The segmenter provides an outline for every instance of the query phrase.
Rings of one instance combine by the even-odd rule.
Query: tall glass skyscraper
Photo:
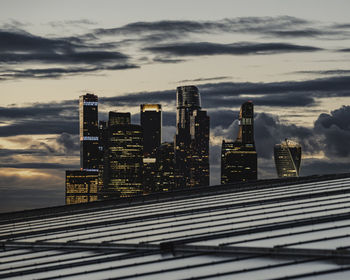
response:
[[[298,177],[300,172],[301,160],[302,150],[300,144],[290,140],[286,139],[280,144],[276,144],[274,148],[274,157],[276,168],[277,173],[279,178],[292,177]]]
[[[80,134],[80,164],[82,170],[91,171],[98,171],[99,159],[99,141],[98,118],[98,98],[96,95],[88,93],[79,97],[79,112]]]
[[[101,190],[100,199],[107,199],[123,197],[128,197],[143,194],[143,134],[141,126],[130,124],[130,113],[122,113],[110,112],[109,117],[107,145],[107,155],[104,170],[107,181]]]
[[[158,192],[167,191],[171,191],[175,189],[175,168],[174,147],[174,143],[165,142],[161,144],[157,150],[156,159],[157,159],[156,164],[157,168],[156,179],[156,187],[155,191]]]
[[[144,157],[152,157],[155,155],[156,149],[160,146],[161,142],[161,137],[162,115],[162,110],[160,104],[140,104],[141,118],[141,125],[143,129],[144,133]]]
[[[161,144],[161,137],[162,115],[161,104],[141,104],[140,106],[141,126],[143,130],[143,141],[144,139],[143,152],[144,157],[143,160],[143,181],[145,193],[150,193],[158,191],[156,185],[157,169],[156,158],[156,154],[157,150]]]
[[[175,145],[176,180],[176,184],[178,188],[188,187],[195,187],[209,184],[209,168],[206,164],[209,157],[209,129],[209,118],[206,114],[206,112],[201,110],[200,95],[197,87],[193,86],[182,86],[177,88],[176,96],[177,114],[176,126]],[[199,177],[203,177],[203,180],[199,180]]]
[[[237,138],[235,142],[228,142],[224,140],[222,143],[221,162],[221,183],[224,184],[246,181],[257,180],[257,154],[255,149],[254,136],[254,110],[252,102],[246,102],[242,104],[239,116],[239,130]]]

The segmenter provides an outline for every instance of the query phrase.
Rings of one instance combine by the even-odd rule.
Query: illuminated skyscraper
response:
[[[190,185],[191,187],[202,186],[209,186],[209,139],[210,127],[209,118],[206,111],[198,110],[194,110],[190,118],[191,149],[191,153],[190,158],[191,172]]]
[[[177,187],[196,187],[202,184],[209,185],[209,167],[206,166],[206,159],[209,158],[209,135],[209,117],[206,116],[206,111],[201,111],[200,96],[197,86],[182,86],[177,88],[176,98],[177,110],[175,145],[176,181]],[[203,180],[198,180],[199,177],[207,178]]]
[[[161,142],[161,127],[162,123],[161,116],[162,113],[160,104],[140,104],[141,125],[143,132],[144,143],[143,150],[144,155],[143,162],[143,180],[145,193],[149,193],[157,191],[156,184],[157,169],[156,158],[156,149],[160,146]]]
[[[107,183],[102,187],[100,198],[103,199],[108,199],[122,197],[128,197],[143,194],[143,187],[142,178],[143,172],[142,168],[143,164],[143,135],[141,127],[142,126],[130,124],[130,113],[120,113],[112,112],[108,115],[110,116],[108,128],[107,151],[108,155],[106,161],[105,169],[107,179]]]
[[[98,96],[91,94],[88,94],[80,96],[79,101],[79,111],[80,133],[80,164],[82,170],[91,171],[98,171],[99,159],[99,142],[98,119]]]
[[[98,200],[97,199],[98,172],[94,171],[74,170],[75,171],[66,170],[65,194],[66,204],[71,204],[84,203]]]
[[[222,143],[221,162],[221,183],[224,184],[245,181],[257,180],[257,155],[254,142],[254,117],[253,102],[246,102],[242,104],[239,117],[239,129],[238,136],[235,142],[226,142],[225,139]]]
[[[274,148],[274,156],[276,168],[277,173],[279,178],[290,177],[299,177],[299,174],[301,162],[301,153],[302,153],[300,144],[287,139],[280,144],[276,144]]]
[[[156,157],[157,161],[156,163],[157,167],[156,180],[156,187],[155,191],[170,191],[175,189],[175,168],[174,147],[174,143],[165,142],[161,144],[157,151]]]
[[[160,104],[140,104],[141,116],[141,125],[143,129],[144,133],[144,157],[153,157],[155,153],[157,148],[161,145],[161,129],[162,123],[161,114],[162,112]]]

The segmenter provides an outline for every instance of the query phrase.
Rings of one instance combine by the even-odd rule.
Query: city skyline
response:
[[[208,1],[174,2],[166,1],[150,1],[147,5],[140,1],[120,2],[101,1],[98,5],[92,1],[48,4],[44,1],[2,1],[0,12],[1,17],[0,28],[1,47],[0,83],[2,102],[0,113],[0,146],[1,150],[0,190],[2,198],[0,211],[64,204],[64,170],[79,168],[79,130],[77,97],[88,92],[98,95],[102,105],[99,109],[99,119],[106,119],[109,111],[130,112],[132,123],[140,123],[139,106],[146,103],[162,104],[163,124],[162,142],[172,142],[176,126],[175,90],[177,86],[193,84],[198,87],[202,98],[202,106],[210,117],[210,172],[212,185],[220,183],[220,152],[222,139],[235,140],[238,130],[238,115],[240,104],[251,99],[255,106],[255,123],[256,149],[258,154],[259,178],[277,177],[273,159],[273,146],[286,138],[293,138],[302,145],[303,153],[301,175],[343,172],[349,169],[350,114],[349,100],[350,76],[349,62],[350,26],[347,13],[350,3],[346,1],[278,1],[268,0],[263,3],[259,1],[221,1],[215,4]]]

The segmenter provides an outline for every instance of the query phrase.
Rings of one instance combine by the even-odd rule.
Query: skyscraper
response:
[[[162,112],[160,104],[140,104],[141,118],[141,125],[143,129],[144,133],[144,157],[152,157],[155,155],[156,149],[160,146],[161,142],[161,129],[162,123],[161,114]]]
[[[228,142],[223,140],[222,144],[221,161],[221,183],[224,184],[245,181],[257,180],[257,155],[254,142],[254,117],[253,102],[246,102],[242,104],[239,116],[239,129],[238,136],[235,142]]]
[[[174,147],[174,143],[165,142],[161,144],[157,150],[156,159],[157,159],[156,164],[157,168],[156,179],[156,187],[155,191],[170,191],[175,189],[175,168]]]
[[[290,140],[286,139],[280,144],[276,144],[274,148],[274,157],[276,168],[277,173],[279,178],[290,177],[298,177],[300,169],[301,161],[301,153],[302,153],[300,144]]]
[[[190,160],[191,170],[190,187],[203,186],[209,186],[209,173],[210,175],[209,166],[209,137],[210,129],[209,118],[206,111],[199,110],[194,110],[190,118],[191,149],[191,155]]]
[[[143,137],[144,141],[143,152],[144,157],[143,160],[143,181],[145,193],[149,193],[153,192],[158,191],[156,187],[157,166],[156,161],[156,153],[157,149],[161,144],[161,137],[162,113],[160,104],[141,104],[140,107],[141,122],[141,126],[143,130]]]
[[[79,111],[80,133],[80,164],[82,170],[91,171],[98,171],[99,159],[99,142],[98,119],[98,98],[96,95],[88,93],[79,97]]]
[[[200,95],[197,87],[193,86],[182,86],[177,88],[176,98],[177,110],[175,145],[176,181],[177,187],[193,187],[200,186],[203,182],[205,185],[209,184],[209,180],[198,180],[199,177],[209,178],[209,167],[207,168],[205,163],[202,167],[197,165],[201,162],[206,162],[206,158],[209,158],[209,149],[206,149],[207,145],[209,148],[209,117],[206,116],[206,112],[201,110]]]
[[[106,173],[107,181],[101,190],[100,199],[108,199],[122,197],[128,197],[143,194],[142,170],[143,164],[143,133],[140,125],[136,125],[130,124],[130,113],[122,113],[110,112],[109,117],[107,145],[107,151],[108,155],[106,160],[106,164],[104,169]]]

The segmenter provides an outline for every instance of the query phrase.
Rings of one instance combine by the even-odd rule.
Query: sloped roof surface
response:
[[[69,207],[58,207],[0,215],[0,278],[15,279],[202,279],[350,279],[350,176],[350,174],[281,181],[277,180],[235,185],[219,186],[132,199],[101,202]]]

